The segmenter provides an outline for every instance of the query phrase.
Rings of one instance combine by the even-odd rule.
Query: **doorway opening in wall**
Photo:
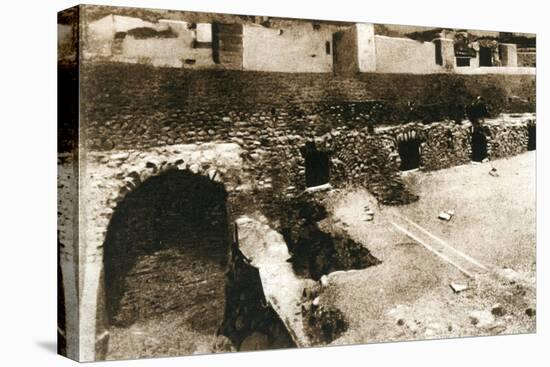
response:
[[[527,150],[530,151],[536,150],[536,126],[535,124],[532,124],[528,125],[528,139]]]
[[[440,40],[436,40],[434,41],[435,45],[435,61],[437,65],[443,65],[442,50],[441,42]]]
[[[319,151],[313,142],[307,142],[305,148],[305,167],[306,187],[312,187],[322,185],[328,183],[330,178],[329,157],[329,153],[325,151]]]
[[[171,170],[146,180],[123,198],[114,210],[107,232],[104,248],[104,277],[106,318],[110,334],[107,359],[125,359],[151,356],[191,354],[198,351],[210,353],[218,330],[223,321],[225,306],[225,270],[229,256],[230,240],[226,207],[227,193],[223,184],[213,181],[208,177],[195,174],[189,171]],[[153,334],[156,339],[148,339]]]
[[[408,171],[420,168],[421,157],[421,153],[420,148],[421,143],[420,139],[414,138],[412,139],[406,140],[398,142],[398,151],[401,161],[399,169],[402,171]]]
[[[469,67],[470,65],[470,58],[468,57],[456,57],[456,61],[457,67]]]
[[[479,66],[486,67],[488,67],[493,66],[492,59],[492,49],[488,47],[480,47],[479,54]]]
[[[487,148],[487,138],[479,129],[475,129],[472,134],[471,143],[471,148],[472,154],[471,158],[473,162],[481,162],[488,157]]]

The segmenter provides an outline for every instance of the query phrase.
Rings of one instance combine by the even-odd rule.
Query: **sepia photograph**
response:
[[[534,33],[369,22],[367,11],[362,22],[81,4],[57,13],[57,353],[81,362],[364,344],[537,333],[537,144],[536,81],[537,39]]]

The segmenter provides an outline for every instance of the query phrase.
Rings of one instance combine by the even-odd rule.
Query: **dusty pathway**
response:
[[[360,271],[334,274],[329,277],[331,285],[322,297],[322,301],[342,309],[350,319],[350,331],[334,343],[349,343],[530,332],[535,331],[535,289],[534,284],[535,248],[534,171],[534,154],[528,153],[513,158],[480,165],[469,165],[436,172],[411,174],[405,179],[421,197],[419,202],[403,207],[379,207],[374,199],[365,191],[342,192],[329,199],[333,222],[356,240],[365,244],[383,264]],[[456,215],[448,222],[437,219],[438,212],[447,209],[455,209]],[[467,289],[459,293],[452,292],[451,283],[466,285]],[[366,208],[372,209],[375,213],[373,221],[367,221]],[[495,166],[500,175],[496,177],[487,174]]]

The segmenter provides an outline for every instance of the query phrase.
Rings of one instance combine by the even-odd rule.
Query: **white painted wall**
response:
[[[333,31],[329,26],[321,25],[319,30],[314,30],[312,24],[295,24],[291,27],[279,28],[275,27],[271,28],[255,24],[246,24],[243,28],[243,70],[279,72],[332,72],[332,35]],[[325,53],[326,42],[330,42],[330,54]]]
[[[359,72],[372,72],[376,71],[376,52],[375,41],[374,24],[370,23],[359,23],[355,25],[356,29],[357,37],[358,58]]]
[[[406,73],[421,74],[439,72],[442,70],[441,66],[437,65],[435,59],[435,44],[431,42],[421,42],[409,39],[383,36],[375,35],[376,61],[376,71],[384,73]]]
[[[157,66],[175,67],[206,68],[215,65],[212,56],[212,48],[193,48],[194,41],[205,42],[212,42],[212,28],[210,23],[198,23],[196,29],[189,29],[187,21],[161,20],[157,23],[147,22],[138,18],[114,15],[110,15],[88,24],[86,28],[86,40],[84,54],[85,59],[103,58],[113,61],[132,63],[147,63]],[[158,31],[164,31],[170,29],[178,36],[174,38],[157,38],[137,39],[127,34],[122,43],[120,53],[113,53],[114,37],[117,32],[126,32],[134,28],[150,27]],[[193,64],[185,63],[185,60],[194,60]]]
[[[179,36],[176,38],[160,38],[138,39],[127,35],[122,44],[122,52],[120,56],[116,56],[117,61],[122,61],[136,63],[141,61],[148,62],[155,66],[187,67],[192,68],[206,68],[214,65],[212,54],[212,48],[193,48],[193,42],[202,39],[202,42],[211,42],[212,35],[211,30],[211,24],[198,24],[196,30],[192,30],[188,29],[188,23],[184,22],[163,21],[158,23],[170,28]],[[186,64],[184,60],[194,60],[195,64]]]

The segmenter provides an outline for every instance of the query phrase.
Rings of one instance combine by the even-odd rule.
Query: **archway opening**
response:
[[[329,182],[330,175],[329,160],[329,153],[324,151],[318,151],[313,142],[307,142],[305,148],[305,166],[306,186],[309,187],[317,186],[325,184]]]
[[[492,53],[492,49],[488,47],[480,47],[479,54],[479,66],[486,67],[488,67],[493,66]]]
[[[529,151],[536,150],[536,125],[534,124],[530,124],[532,125],[528,125],[528,139],[527,150]]]
[[[118,204],[110,221],[104,246],[104,269],[107,319],[110,325],[110,336],[108,358],[134,358],[150,356],[191,354],[198,351],[208,352],[215,339],[217,331],[223,320],[225,304],[225,269],[229,255],[230,240],[226,207],[227,194],[224,185],[188,171],[171,170],[145,181]]]
[[[472,134],[471,143],[472,154],[471,159],[475,162],[481,162],[488,157],[487,148],[487,139],[485,135],[479,129],[475,129]]]
[[[416,138],[411,139],[398,142],[398,151],[401,161],[399,169],[402,171],[406,171],[419,168],[421,160],[421,152],[420,147],[421,143],[420,139]]]

